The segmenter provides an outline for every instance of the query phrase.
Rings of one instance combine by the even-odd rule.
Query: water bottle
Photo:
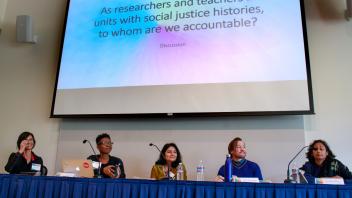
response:
[[[182,163],[179,163],[179,166],[178,164],[177,169],[176,180],[184,180],[183,173],[183,168]]]
[[[293,164],[291,171],[291,176],[293,183],[300,183],[299,178],[299,171],[296,165],[297,164]]]
[[[231,182],[232,180],[232,162],[231,155],[229,154],[226,155],[225,168],[225,182]]]
[[[197,181],[204,181],[204,165],[202,160],[201,159],[197,167]]]

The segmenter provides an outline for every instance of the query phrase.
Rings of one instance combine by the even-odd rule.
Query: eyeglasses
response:
[[[106,145],[110,146],[114,144],[113,142],[99,142],[98,145]]]

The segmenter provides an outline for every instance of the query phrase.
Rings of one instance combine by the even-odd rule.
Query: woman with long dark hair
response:
[[[331,177],[347,179],[352,179],[352,174],[349,170],[343,163],[336,159],[334,154],[327,143],[323,140],[314,140],[309,146],[308,152],[306,154],[308,161],[300,169],[305,171],[306,177],[310,179],[317,177]]]
[[[176,169],[180,162],[181,163],[182,163],[182,159],[181,154],[178,148],[175,143],[168,143],[163,146],[163,147],[159,156],[159,159],[154,163],[156,164],[152,167],[151,174],[151,178],[154,178],[158,180],[171,178],[169,179],[175,179],[176,177],[177,170]],[[187,181],[187,176],[186,169],[184,164],[182,164],[183,168],[183,179]]]

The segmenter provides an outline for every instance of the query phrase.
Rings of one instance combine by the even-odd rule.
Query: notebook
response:
[[[92,162],[91,160],[83,159],[66,159],[62,160],[62,171],[65,173],[72,173],[76,174],[77,177],[83,177],[92,178],[94,175],[92,164]]]

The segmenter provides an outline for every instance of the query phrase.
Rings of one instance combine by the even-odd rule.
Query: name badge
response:
[[[99,168],[99,164],[101,168],[101,162],[92,161],[94,162],[92,162],[92,166],[94,169],[98,169]]]
[[[175,174],[174,173],[170,171],[169,174],[170,178],[174,178],[175,176]]]
[[[32,170],[33,171],[37,171],[38,173],[41,169],[41,164],[32,163],[31,171]]]
[[[259,178],[242,177],[233,176],[232,179],[233,182],[240,182],[255,183],[259,183]]]

